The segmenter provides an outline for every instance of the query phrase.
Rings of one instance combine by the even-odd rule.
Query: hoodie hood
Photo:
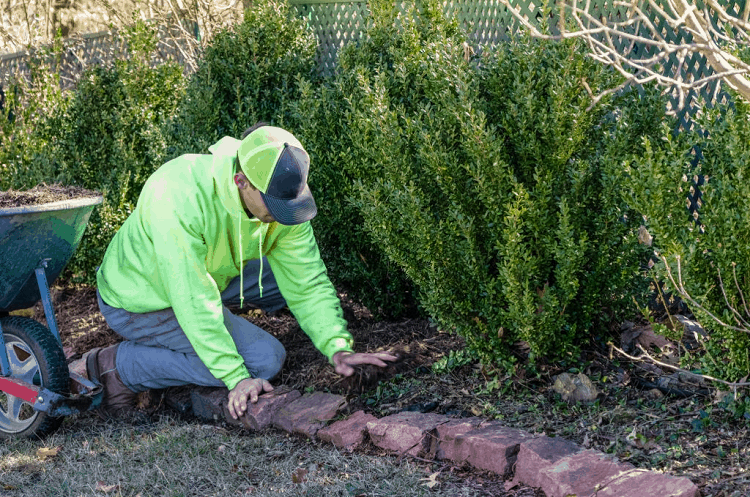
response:
[[[237,260],[243,263],[242,252],[243,248],[242,235],[242,224],[243,218],[247,218],[240,196],[239,191],[233,179],[236,169],[238,151],[241,141],[231,137],[224,137],[208,148],[213,156],[213,178],[216,190],[222,204],[229,214],[236,219],[236,230],[238,242],[237,247]],[[258,285],[261,299],[263,295],[262,275],[263,271],[263,241],[268,225],[254,218],[250,220],[260,223],[260,234],[258,247],[260,255],[260,270],[258,274]],[[244,267],[239,267],[240,279],[240,307],[244,307]]]
[[[213,170],[212,172],[215,188],[222,204],[228,213],[233,216],[237,216],[237,212],[244,213],[244,208],[242,205],[238,189],[233,180],[237,164],[237,154],[241,141],[237,139],[226,136],[208,148],[213,156]]]

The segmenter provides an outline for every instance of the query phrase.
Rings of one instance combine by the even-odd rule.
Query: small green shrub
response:
[[[656,269],[658,275],[666,284],[666,290],[676,292],[669,273],[679,285],[680,279],[693,301],[686,299],[690,309],[709,332],[701,359],[704,373],[730,381],[735,381],[746,377],[750,371],[750,313],[746,304],[750,290],[750,151],[750,105],[740,98],[735,98],[733,105],[721,104],[711,109],[705,108],[697,120],[697,131],[684,131],[676,136],[667,125],[656,139],[643,140],[637,155],[624,164],[622,184],[627,186],[628,199],[643,216],[644,222],[654,239],[654,248],[660,257]],[[697,212],[691,216],[688,196],[695,197],[697,187],[702,191]],[[695,167],[696,154],[700,154]]]
[[[589,110],[591,100],[582,81],[597,93],[615,82],[611,73],[589,60],[575,42],[556,43],[517,38],[495,48],[476,72],[465,57],[464,37],[455,23],[444,19],[439,3],[427,1],[401,15],[388,1],[371,2],[372,22],[365,39],[342,50],[335,89],[339,100],[324,111],[330,121],[339,114],[347,144],[329,155],[336,184],[352,181],[355,187],[346,196],[357,209],[350,219],[362,218],[362,233],[404,271],[419,291],[420,304],[441,326],[459,332],[483,361],[506,364],[513,361],[509,346],[520,339],[529,343],[533,357],[570,355],[599,326],[632,304],[632,295],[646,288],[638,269],[646,261],[644,248],[638,245],[633,217],[617,199],[606,154],[626,153],[608,146],[607,133],[618,135],[617,143],[628,143],[630,135],[653,125],[645,118],[634,124],[620,122],[611,98]],[[329,102],[325,91],[319,102]]]
[[[182,68],[174,63],[165,63],[152,68],[149,64],[150,55],[155,46],[156,27],[137,21],[122,33],[129,49],[129,57],[107,66],[97,66],[87,71],[80,79],[67,107],[58,109],[46,120],[44,133],[51,138],[51,146],[36,155],[46,157],[55,164],[54,180],[103,192],[105,202],[93,211],[86,234],[66,270],[66,275],[74,275],[74,281],[94,282],[94,268],[101,262],[108,243],[133,209],[146,179],[161,165],[166,152],[166,141],[163,135],[164,122],[174,113],[184,86]]]
[[[375,243],[365,228],[362,216],[351,200],[355,181],[361,167],[377,167],[369,153],[356,143],[358,134],[349,115],[348,73],[342,71],[330,85],[315,86],[308,82],[302,82],[300,99],[294,104],[296,129],[311,158],[310,186],[318,207],[318,216],[312,221],[320,249],[331,279],[378,315],[392,317],[416,314],[416,304],[413,286],[400,266],[386,256],[379,244]]]
[[[3,90],[3,103],[0,107],[0,191],[11,188],[20,190],[29,189],[42,182],[51,180],[55,173],[55,165],[49,147],[54,137],[45,126],[48,116],[53,112],[59,112],[68,106],[68,95],[61,90],[59,76],[52,68],[59,53],[60,44],[54,44],[50,49],[34,51],[29,61],[29,73],[12,79]]]
[[[224,136],[240,137],[244,129],[260,120],[283,127],[285,123],[285,110],[288,103],[298,98],[297,77],[313,77],[316,38],[302,20],[291,13],[285,1],[273,0],[255,3],[246,11],[243,22],[217,33],[200,59],[196,73],[192,76],[185,94],[170,128],[170,158],[186,153],[206,153],[208,147]]]

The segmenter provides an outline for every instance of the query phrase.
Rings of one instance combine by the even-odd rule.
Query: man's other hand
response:
[[[229,392],[228,401],[228,408],[231,415],[236,420],[246,412],[248,400],[252,403],[257,402],[259,394],[263,392],[268,392],[273,391],[273,386],[266,380],[259,378],[248,378],[241,381]]]
[[[382,367],[388,366],[384,361],[395,361],[397,357],[387,353],[354,353],[346,351],[338,351],[333,357],[335,372],[343,376],[351,376],[354,372],[353,366],[367,364]]]

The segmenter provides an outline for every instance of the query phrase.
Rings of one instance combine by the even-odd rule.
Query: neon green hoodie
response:
[[[164,164],[147,180],[134,210],[111,241],[97,275],[97,285],[102,298],[108,305],[136,313],[144,313],[172,307],[179,323],[200,358],[210,371],[230,389],[250,375],[224,323],[220,294],[241,271],[247,261],[267,256],[279,288],[295,318],[314,344],[330,361],[337,351],[352,351],[353,340],[343,316],[340,303],[320,255],[310,222],[289,226],[249,218],[243,209],[238,190],[233,181],[239,140],[226,136],[209,148],[212,155],[184,155]]]

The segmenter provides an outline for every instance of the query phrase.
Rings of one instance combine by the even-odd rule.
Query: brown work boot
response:
[[[100,412],[105,417],[122,418],[137,415],[136,404],[137,394],[124,385],[116,369],[115,362],[116,355],[119,344],[104,348],[96,348],[89,352],[86,359],[86,367],[88,378],[99,383],[103,386],[103,397]]]

